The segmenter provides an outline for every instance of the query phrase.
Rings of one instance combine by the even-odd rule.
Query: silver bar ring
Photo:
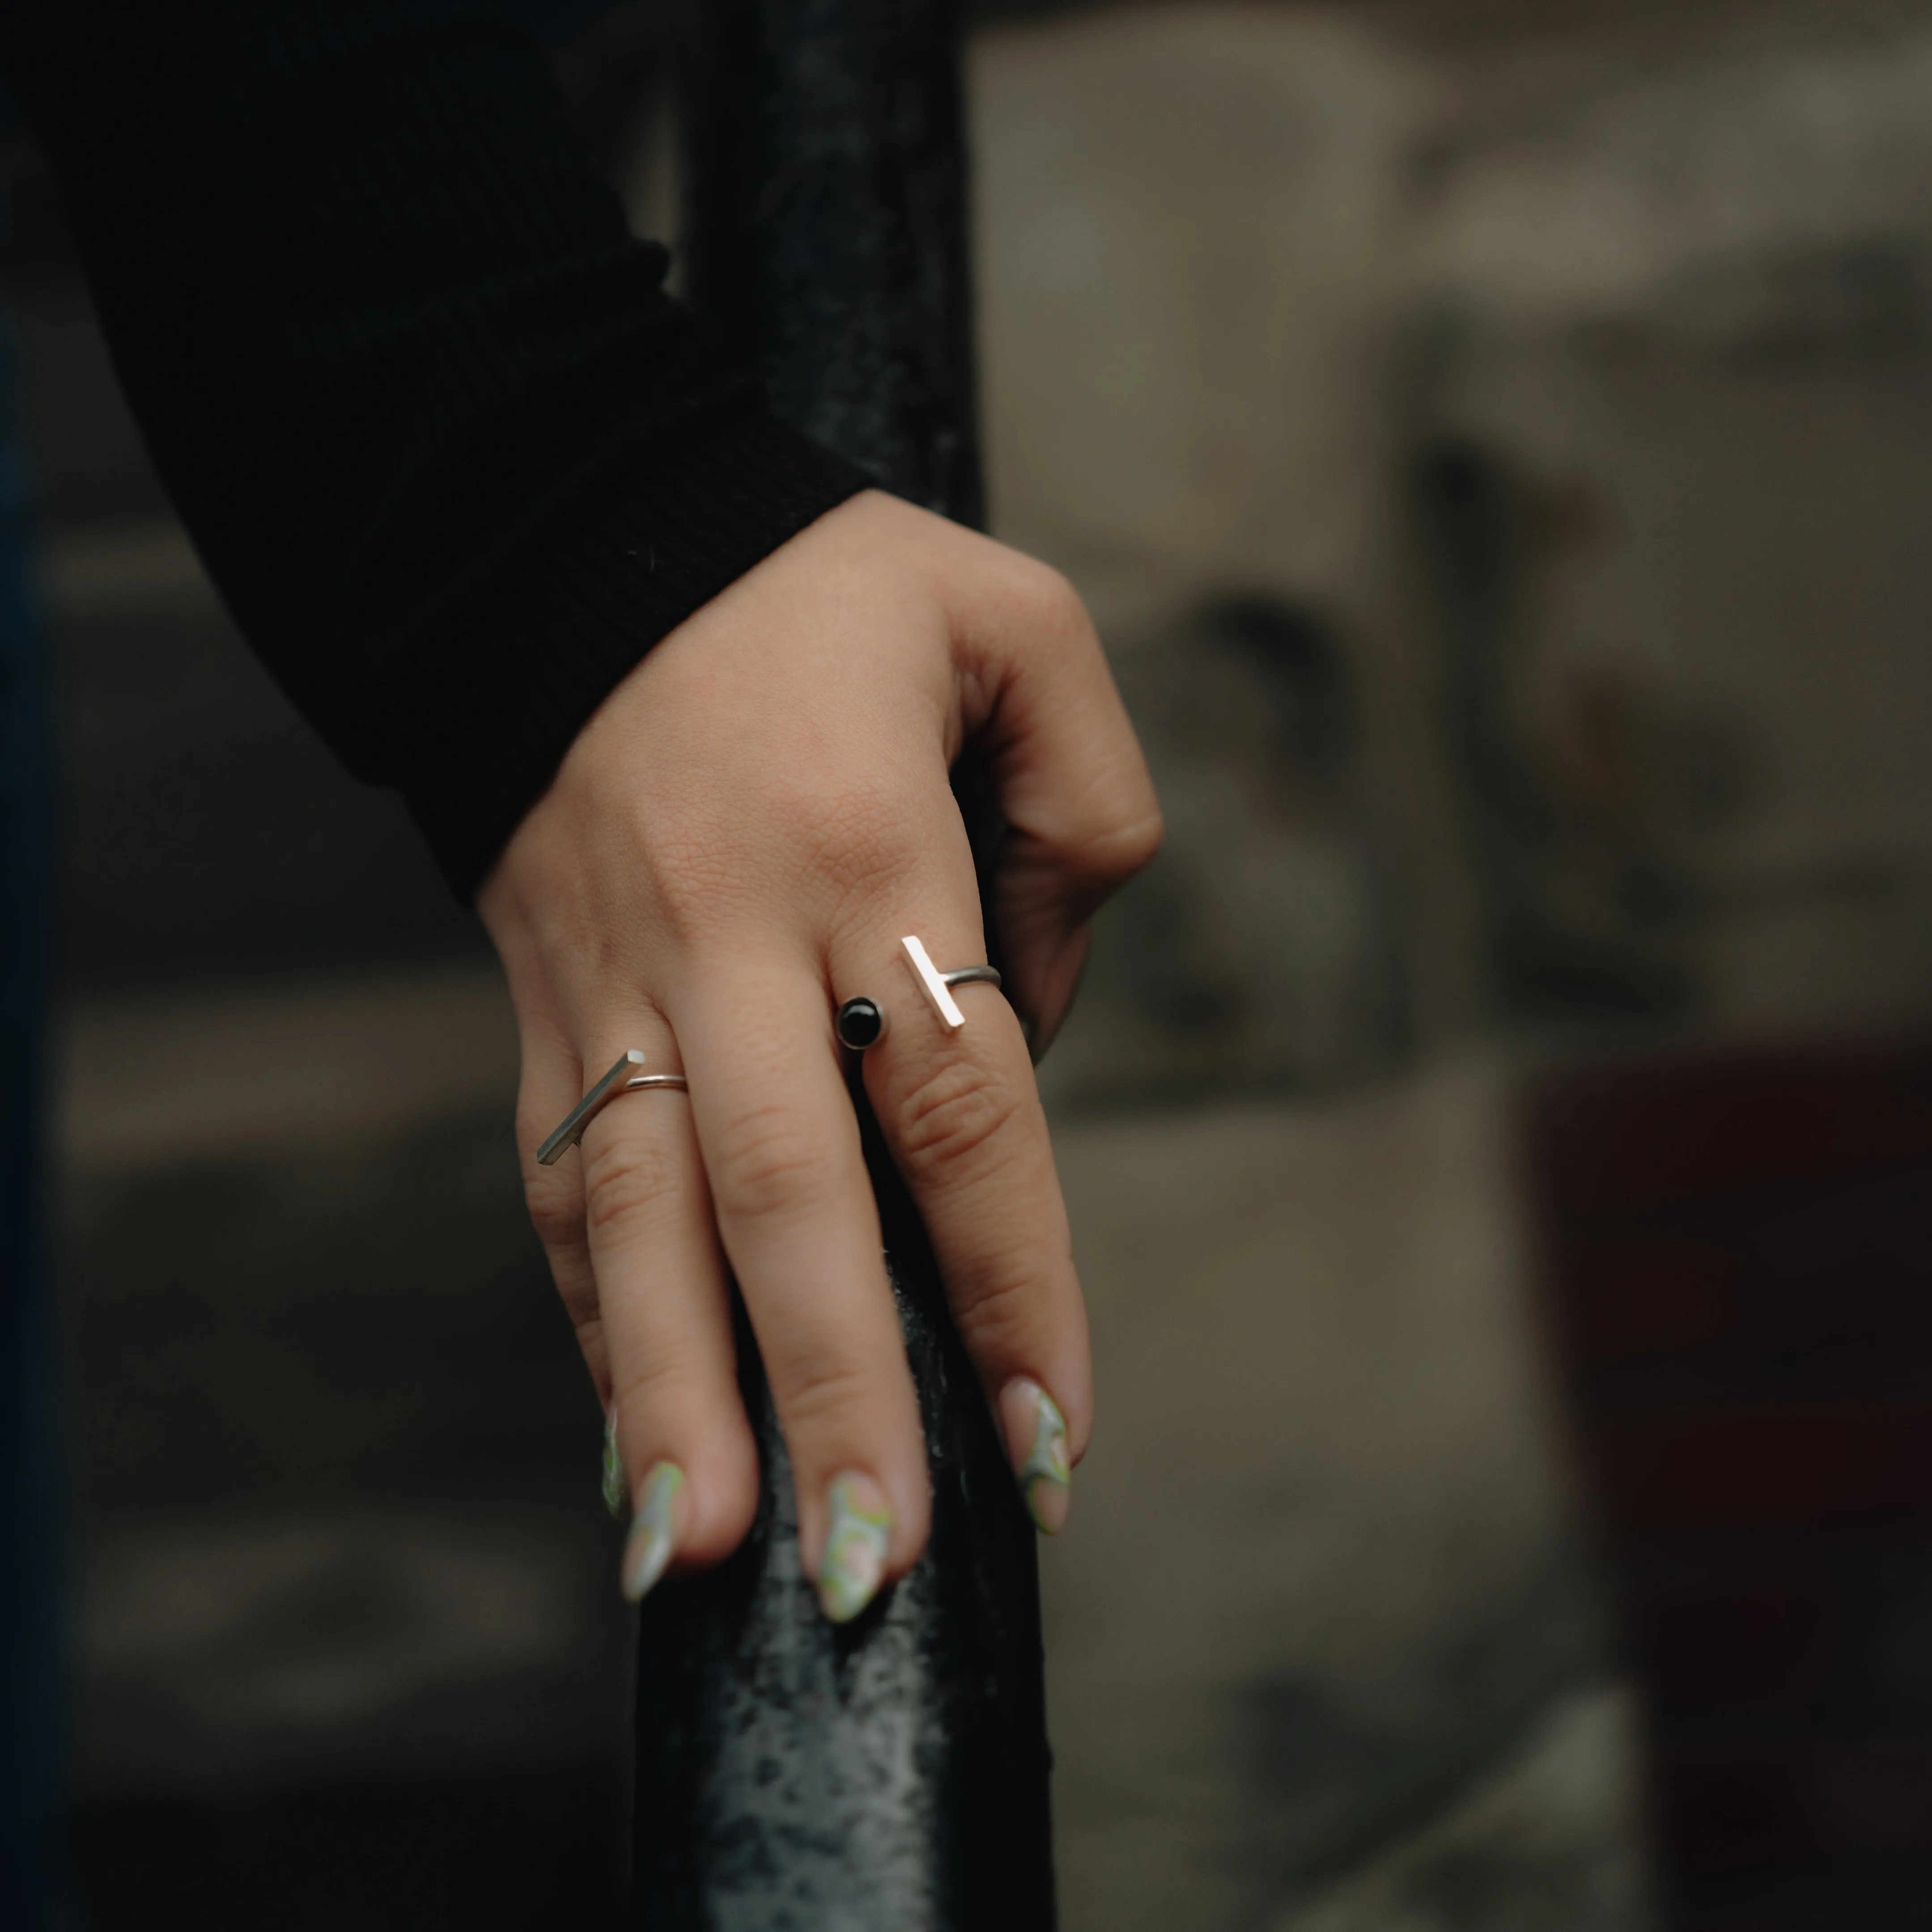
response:
[[[608,1101],[620,1093],[659,1088],[688,1091],[687,1078],[682,1074],[654,1074],[641,1072],[647,1057],[640,1049],[628,1049],[582,1099],[540,1147],[536,1156],[540,1166],[552,1166],[571,1148],[578,1144],[592,1119]]]
[[[906,957],[937,1016],[950,1032],[964,1025],[964,1016],[952,996],[952,988],[980,982],[999,989],[1004,982],[998,970],[985,963],[942,972],[934,967],[921,940],[909,934],[901,940]],[[885,1009],[878,1001],[862,995],[844,1002],[838,1010],[836,1028],[842,1044],[861,1052],[884,1039],[887,1024]]]

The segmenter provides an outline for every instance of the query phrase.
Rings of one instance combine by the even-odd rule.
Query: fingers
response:
[[[539,1164],[536,1155],[544,1139],[577,1102],[586,1086],[576,1054],[554,1024],[526,1010],[520,1014],[523,1060],[515,1126],[526,1207],[602,1404],[610,1412],[610,1376],[598,1299],[584,1226],[580,1170],[574,1157],[548,1168]]]
[[[758,1503],[758,1460],[737,1389],[729,1294],[687,1095],[675,1089],[650,1088],[617,1094],[590,1121],[580,1148],[586,1243],[597,1286],[619,1456],[637,1507],[632,1538],[625,1554],[622,1581],[627,1595],[640,1598],[669,1566],[704,1568],[729,1554],[748,1528]],[[598,1071],[644,1040],[647,1073],[676,1071],[676,1060],[663,1023],[642,1018],[598,1036],[587,1063]]]
[[[968,682],[979,692],[974,752],[987,762],[1009,831],[994,872],[988,910],[1009,973],[1009,997],[1032,1024],[1035,1052],[1043,1051],[1070,1004],[1086,953],[1086,926],[1098,906],[1155,856],[1163,830],[1158,804],[1142,752],[1093,628],[1076,594],[1055,572],[992,546],[1003,594],[955,600],[967,616],[956,645]]]
[[[532,1032],[524,1106],[525,1157],[626,1047],[682,1056],[692,1091],[619,1096],[556,1169],[529,1172],[532,1205],[594,1377],[610,1406],[642,1525],[633,1576],[723,1552],[751,1516],[754,1466],[734,1378],[725,1261],[739,1280],[793,1457],[804,1545],[831,1614],[848,1615],[922,1546],[929,1507],[923,1441],[853,1114],[831,1033],[832,994],[881,993],[899,1019],[865,1072],[874,1105],[930,1227],[961,1325],[1037,1514],[1051,1526],[1064,1508],[1066,1466],[1090,1426],[1084,1322],[1028,1052],[1013,1008],[985,986],[962,988],[964,1027],[940,1028],[896,946],[916,932],[944,966],[985,958],[969,857],[944,788],[946,764],[968,744],[987,763],[1010,832],[990,886],[1012,1003],[1043,1044],[1071,998],[1092,910],[1153,853],[1160,826],[1145,770],[1093,634],[1071,592],[1052,572],[920,512],[870,495],[826,518],[702,612],[605,701],[514,838],[478,900],[525,1008],[552,1006],[568,1024]]]
[[[862,1609],[882,1582],[908,1568],[923,1546],[930,1508],[924,1442],[898,1320],[884,1271],[878,1216],[834,1044],[822,970],[803,958],[745,963],[736,957],[712,957],[670,1008],[683,1054],[719,1234],[744,1298],[792,1461],[802,1547],[828,1615],[839,1621]]]
[[[757,1454],[736,1388],[728,1289],[686,1095],[671,1089],[617,1094],[591,1120],[579,1144],[548,1168],[537,1164],[534,1150],[589,1086],[582,1065],[602,1071],[628,1048],[646,1041],[647,1072],[674,1070],[675,1052],[662,1020],[643,1016],[594,1036],[580,1055],[567,1052],[552,1028],[526,1028],[526,1069],[518,1132],[531,1214],[605,1408],[616,1469],[607,1469],[607,1497],[614,1500],[627,1490],[636,1510],[620,1577],[626,1595],[640,1598],[669,1568],[703,1568],[723,1558],[741,1540],[757,1507]]]
[[[960,1332],[1000,1426],[1017,1480],[1041,1528],[1056,1531],[1065,1520],[1071,1463],[1084,1449],[1091,1425],[1092,1396],[1086,1320],[1046,1126],[1019,1020],[1000,992],[986,985],[960,985],[952,996],[963,1024],[950,1028],[934,1009],[899,940],[918,929],[910,912],[899,927],[854,946],[834,964],[835,987],[842,998],[864,990],[891,1016],[885,1038],[863,1058],[866,1083],[884,1132],[918,1204],[938,1260]],[[928,911],[925,949],[943,970],[982,958],[977,919],[964,911],[934,925]],[[952,883],[952,904],[972,906],[970,874]]]

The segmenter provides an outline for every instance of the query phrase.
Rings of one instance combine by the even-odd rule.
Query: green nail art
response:
[[[868,1493],[877,1495],[875,1486],[862,1478],[841,1477],[833,1480],[828,1491],[830,1524],[819,1577],[819,1594],[824,1612],[832,1622],[842,1623],[857,1616],[872,1600],[880,1586],[892,1520],[890,1509],[883,1501],[869,1501]]]
[[[1064,1502],[1071,1474],[1066,1422],[1055,1402],[1042,1390],[1036,1392],[1036,1424],[1034,1438],[1018,1475],[1023,1496],[1037,1526],[1047,1534],[1056,1532],[1065,1519]]]
[[[614,1406],[607,1414],[602,1460],[602,1493],[605,1508],[614,1518],[622,1517],[627,1498],[627,1484],[616,1443],[616,1419]]]
[[[626,1598],[633,1602],[640,1600],[662,1577],[674,1552],[674,1507],[686,1480],[682,1472],[675,1463],[662,1462],[654,1466],[645,1481],[643,1494],[624,1550],[620,1571],[621,1587]]]

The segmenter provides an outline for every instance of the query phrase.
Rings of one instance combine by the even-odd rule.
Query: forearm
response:
[[[16,0],[0,14],[0,62],[52,160],[124,381],[168,488],[244,631],[351,768],[404,791],[457,890],[468,892],[596,707],[656,640],[864,479],[766,416],[752,385],[718,362],[663,286],[663,250],[629,237],[619,203],[574,142],[537,46],[488,8],[428,0]]]

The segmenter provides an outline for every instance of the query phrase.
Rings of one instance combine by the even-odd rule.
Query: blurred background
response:
[[[1932,1814],[1932,1418],[1922,1027],[1932,965],[1932,4],[1911,0],[1413,0],[981,8],[970,47],[982,369],[994,531],[1066,570],[1090,602],[1166,800],[1169,849],[1105,921],[1082,1007],[1043,1070],[1094,1320],[1103,1409],[1069,1532],[1043,1552],[1063,1909],[1069,1932],[1601,1932],[1786,1923],[1764,1891],[1774,1847],[1816,1842],[1815,1883],[1856,1864],[1873,1925],[1923,1923],[1897,1884]],[[64,852],[58,1269],[74,1367],[80,1859],[95,1924],[224,1928],[598,1923],[619,1884],[630,1634],[597,1486],[600,1418],[523,1216],[508,1133],[516,1054],[507,1004],[479,929],[448,902],[398,806],[338,772],[236,637],[169,512],[118,398],[48,186],[16,142],[5,298],[16,326],[61,700]],[[580,21],[558,52],[579,116],[650,232],[676,225],[668,46],[657,8],[627,5]]]

